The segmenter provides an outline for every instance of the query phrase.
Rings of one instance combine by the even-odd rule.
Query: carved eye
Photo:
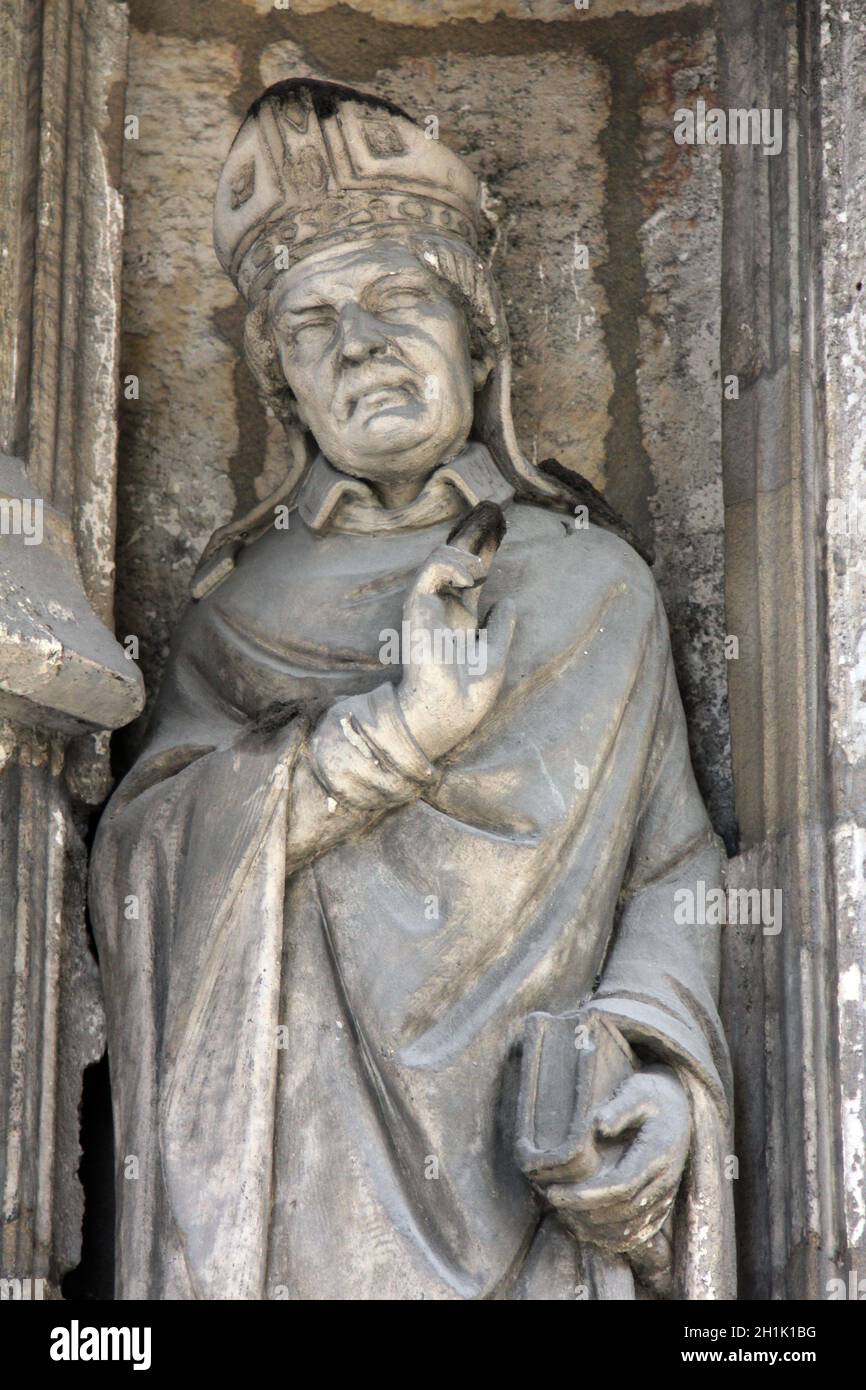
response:
[[[428,298],[427,290],[419,286],[405,285],[396,285],[390,288],[381,290],[376,297],[375,306],[378,311],[387,313],[413,307],[420,302]]]
[[[315,334],[330,336],[335,330],[335,316],[323,309],[321,312],[308,315],[300,319],[293,315],[286,314],[276,320],[274,327],[277,334],[290,344],[303,340],[311,342]]]
[[[335,321],[333,316],[321,315],[323,316],[312,317],[295,324],[293,330],[294,336],[298,336],[310,330],[325,331],[332,331]]]

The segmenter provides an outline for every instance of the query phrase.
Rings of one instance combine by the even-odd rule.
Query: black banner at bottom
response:
[[[377,1353],[388,1346],[391,1375],[435,1374],[440,1356],[444,1374],[467,1374],[466,1355],[487,1375],[501,1355],[512,1356],[520,1325],[495,1323],[459,1324],[461,1352],[442,1338],[440,1324],[402,1322],[407,1313],[390,1304],[386,1324],[376,1303],[329,1305],[319,1341],[315,1304],[251,1303],[49,1302],[23,1296],[1,1300],[0,1324],[22,1370],[34,1370],[61,1383],[71,1375],[93,1377],[104,1369],[142,1375],[258,1373],[304,1374],[335,1374],[341,1350],[352,1373],[376,1371]],[[551,1314],[549,1350],[579,1373],[600,1361],[618,1376],[632,1369],[659,1377],[674,1369],[761,1367],[770,1372],[796,1365],[819,1371],[822,1377],[859,1359],[865,1320],[849,1299],[816,1302],[730,1303],[612,1302],[574,1305]],[[417,1349],[411,1363],[400,1368],[399,1346]],[[537,1325],[526,1325],[526,1348],[536,1345]],[[308,1350],[301,1363],[293,1360],[302,1345]],[[413,1335],[408,1344],[400,1338],[401,1332]]]

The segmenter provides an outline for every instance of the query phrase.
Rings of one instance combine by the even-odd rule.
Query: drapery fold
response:
[[[484,598],[518,595],[518,621],[502,694],[492,715],[437,767],[438,781],[348,827],[345,837],[295,864],[285,850],[318,710],[383,681],[375,656],[381,630],[398,629],[405,587],[446,526],[384,537],[314,536],[302,525],[249,546],[227,584],[191,609],[178,637],[147,744],[101,820],[92,864],[91,903],[106,992],[118,1167],[118,1291],[121,1297],[262,1298],[286,1288],[289,1297],[506,1297],[545,1223],[541,1203],[513,1163],[513,1085],[523,1023],[532,1010],[604,1009],[640,1052],[672,1064],[689,1093],[693,1140],[675,1223],[677,1296],[731,1297],[734,1255],[730,1194],[721,1163],[729,1151],[729,1064],[716,1008],[718,931],[674,924],[674,892],[720,882],[720,856],[692,775],[663,612],[648,570],[625,544],[597,528],[572,532],[544,509],[516,504]],[[288,703],[282,725],[259,719],[276,698]]]

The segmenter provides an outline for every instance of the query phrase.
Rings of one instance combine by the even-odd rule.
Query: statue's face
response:
[[[443,460],[454,456],[467,440],[472,423],[477,367],[473,367],[464,312],[446,295],[440,282],[398,241],[347,244],[309,258],[281,276],[271,295],[270,320],[285,377],[294,394],[300,414],[325,456],[342,471],[376,482],[418,482]]]

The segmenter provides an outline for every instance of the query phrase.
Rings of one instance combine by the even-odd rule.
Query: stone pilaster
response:
[[[781,891],[782,925],[727,929],[726,1018],[737,1078],[738,1221],[744,1297],[825,1298],[861,1261],[864,1232],[864,851],[864,718],[863,636],[866,626],[862,537],[840,518],[855,516],[866,426],[862,393],[864,324],[862,228],[866,182],[866,146],[855,106],[866,62],[866,25],[856,11],[805,0],[783,6],[734,1],[722,7],[722,107],[780,109],[784,120],[784,151],[770,158],[754,147],[728,147],[723,158],[724,194],[722,372],[737,377],[740,398],[726,402],[723,418],[727,624],[740,652],[728,665],[734,781],[743,852],[731,866],[732,887]]]
[[[0,21],[0,155],[5,193],[0,215],[0,449],[23,458],[0,457],[0,1192],[2,1196],[0,1277],[47,1280],[47,1292],[56,1297],[63,1274],[78,1260],[81,1214],[78,1119],[82,1071],[104,1048],[96,966],[87,946],[84,909],[85,854],[73,808],[100,800],[108,786],[107,731],[132,719],[142,706],[141,678],[109,631],[112,617],[121,206],[117,189],[126,58],[126,9],[108,0],[59,0],[44,7],[32,0],[10,0]]]

